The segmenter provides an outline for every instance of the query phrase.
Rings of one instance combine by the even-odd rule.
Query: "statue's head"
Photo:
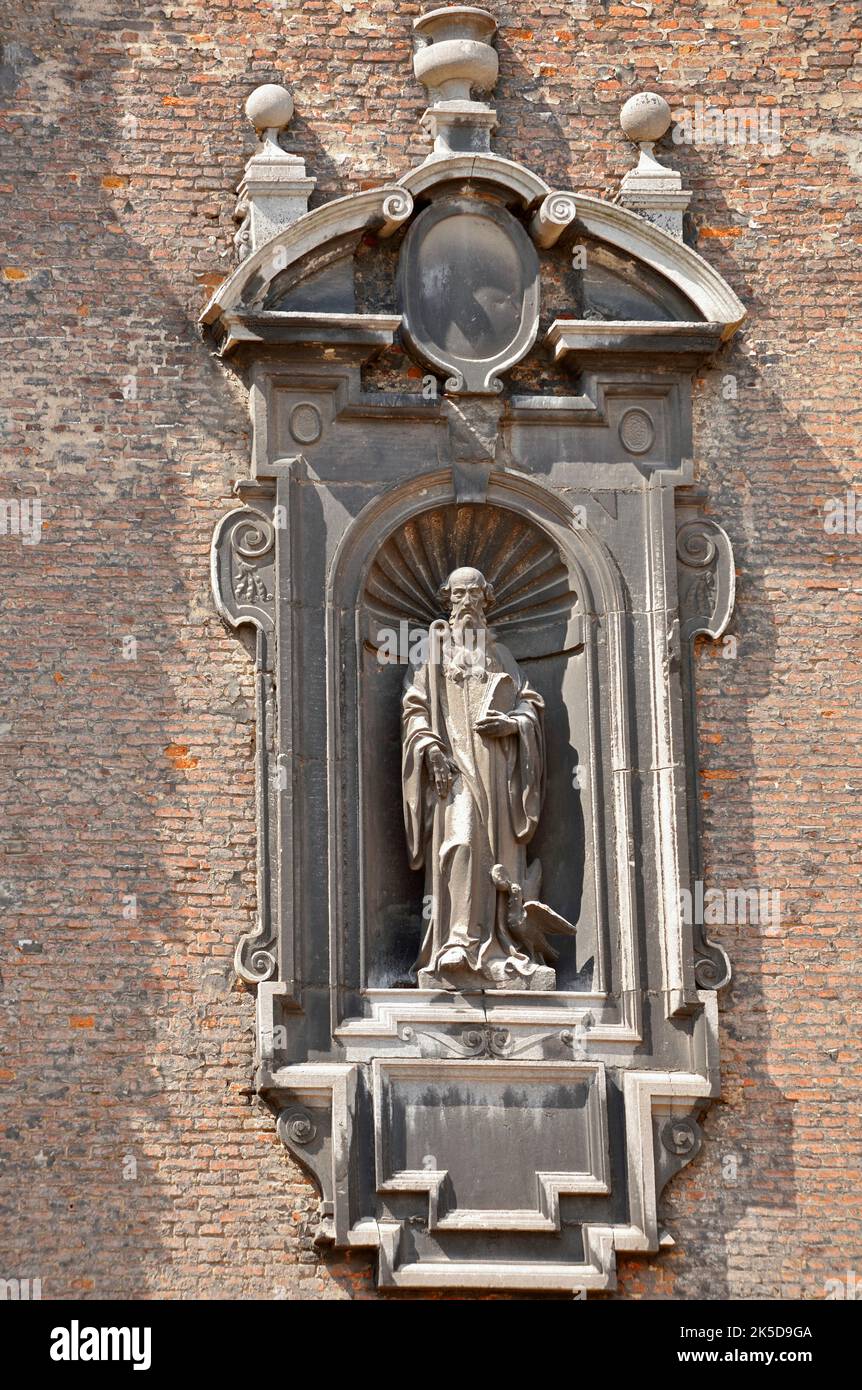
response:
[[[439,591],[439,596],[444,605],[449,608],[452,619],[470,618],[483,621],[487,607],[493,602],[493,589],[479,570],[471,567],[460,567],[451,572],[446,582]]]

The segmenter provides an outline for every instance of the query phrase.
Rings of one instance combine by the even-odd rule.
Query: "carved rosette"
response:
[[[685,1117],[681,1119],[670,1119],[661,1130],[662,1143],[667,1150],[678,1157],[689,1159],[699,1150],[701,1142],[701,1136],[699,1127],[692,1119]]]
[[[278,1132],[284,1143],[290,1147],[297,1146],[305,1147],[313,1142],[317,1135],[317,1126],[312,1115],[307,1109],[300,1107],[287,1107],[280,1112],[277,1122]]]

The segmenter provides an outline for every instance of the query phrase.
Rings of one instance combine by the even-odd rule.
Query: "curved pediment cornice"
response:
[[[493,193],[524,218],[533,239],[541,249],[553,244],[563,236],[585,235],[609,245],[662,276],[686,296],[707,322],[720,324],[724,340],[732,335],[745,316],[744,305],[719,272],[694,250],[643,217],[615,203],[577,192],[552,191],[544,181],[524,166],[490,153],[432,157],[393,184],[354,193],[322,205],[291,222],[245,259],[212,296],[201,317],[202,324],[213,325],[224,315],[255,311],[263,305],[273,280],[287,269],[344,238],[371,230],[386,238],[410,222],[418,207],[458,186],[472,185]]]

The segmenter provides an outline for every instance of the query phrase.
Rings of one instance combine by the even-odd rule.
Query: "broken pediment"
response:
[[[693,303],[669,279],[638,260],[602,243],[588,241],[583,244],[583,262],[581,298],[582,311],[579,317],[609,321],[671,321],[690,322],[701,321],[703,316]]]

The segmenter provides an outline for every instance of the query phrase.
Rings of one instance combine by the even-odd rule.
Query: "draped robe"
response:
[[[445,657],[435,667],[430,660],[407,673],[402,705],[402,776],[405,828],[411,868],[426,868],[426,903],[430,902],[430,914],[416,967],[433,975],[443,952],[455,946],[463,948],[470,969],[489,982],[503,985],[514,973],[527,974],[535,967],[512,939],[507,928],[507,894],[499,892],[490,878],[493,865],[502,865],[509,879],[535,894],[541,870],[537,860],[527,869],[526,848],[536,829],[544,793],[543,699],[525,680],[509,650],[486,635],[483,669],[459,669]],[[508,672],[517,691],[513,708],[503,711],[516,722],[517,732],[499,737],[480,733],[474,727],[488,689],[488,679],[498,672]],[[436,744],[456,767],[446,799],[439,798],[425,755],[428,749]]]

